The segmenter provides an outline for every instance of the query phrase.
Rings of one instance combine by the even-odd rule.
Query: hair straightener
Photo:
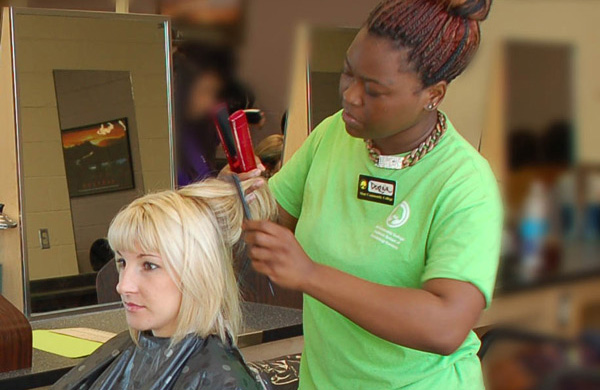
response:
[[[216,107],[213,115],[216,128],[227,158],[231,171],[235,173],[243,173],[253,170],[257,168],[247,117],[243,110],[239,110],[230,115],[226,104],[222,103]]]

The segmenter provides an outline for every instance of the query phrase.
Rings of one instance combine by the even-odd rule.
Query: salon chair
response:
[[[110,247],[108,240],[104,238],[101,238],[94,241],[90,247],[89,258],[93,271],[97,272],[101,270],[101,269],[116,256]]]
[[[116,288],[119,277],[117,268],[115,263],[115,259],[113,258],[101,268],[96,277],[96,289],[98,301],[99,304],[103,304],[121,301],[120,295],[117,293]]]

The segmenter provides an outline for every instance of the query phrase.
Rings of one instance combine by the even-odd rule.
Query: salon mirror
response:
[[[22,208],[25,310],[28,315],[92,307],[97,304],[96,282],[98,263],[110,260],[110,256],[98,249],[98,240],[105,238],[111,220],[122,207],[144,193],[174,187],[170,71],[170,41],[168,20],[162,17],[21,9],[12,9],[14,71],[17,97],[16,102]],[[90,258],[95,257],[94,268]]]
[[[575,60],[573,45],[559,42],[534,42],[518,40],[511,40],[506,42],[504,49],[505,57],[505,72],[507,84],[505,130],[506,157],[508,168],[506,187],[507,202],[515,209],[521,207],[533,182],[542,180],[551,186],[564,174],[574,167],[576,134],[574,125],[575,109],[573,99],[574,81],[573,66]],[[552,67],[538,67],[539,62],[552,64]]]
[[[320,122],[341,109],[341,98],[339,92],[339,82],[347,50],[359,30],[355,28],[314,27],[309,31],[309,63],[308,68],[309,90],[309,132],[313,130]]]
[[[310,133],[322,120],[342,109],[339,91],[339,83],[347,49],[360,29],[354,28],[332,27],[320,27],[301,25],[296,32],[294,57],[290,93],[290,99],[285,132],[285,142],[283,152],[283,164],[285,164],[301,146]]]

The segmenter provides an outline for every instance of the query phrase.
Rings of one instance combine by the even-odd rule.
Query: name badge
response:
[[[360,174],[358,184],[358,199],[370,201],[394,206],[396,182],[388,180],[362,175]]]

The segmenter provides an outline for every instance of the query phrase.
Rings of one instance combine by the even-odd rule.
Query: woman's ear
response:
[[[447,89],[448,83],[445,81],[441,81],[427,88],[428,100],[424,108],[428,111],[432,111],[438,108],[445,96]]]

